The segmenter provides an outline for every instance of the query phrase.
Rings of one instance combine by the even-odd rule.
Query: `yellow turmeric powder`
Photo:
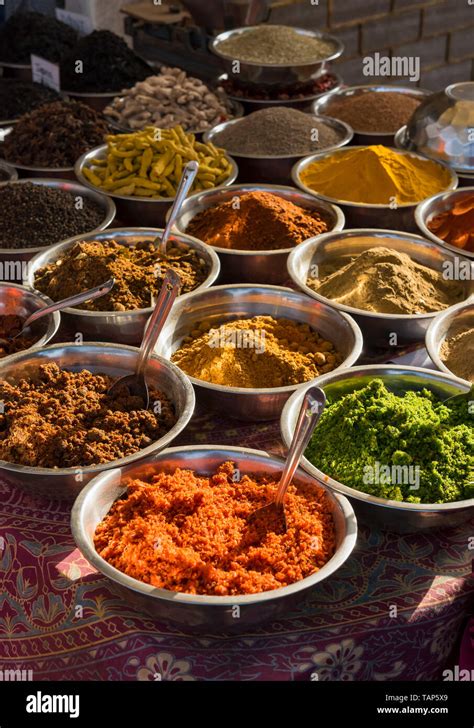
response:
[[[403,204],[416,203],[446,189],[450,181],[450,173],[446,168],[434,161],[427,160],[380,145],[374,145],[335,152],[320,160],[312,162],[300,174],[301,182],[316,192],[343,201],[371,204]]]
[[[270,316],[256,316],[248,319],[231,320],[213,328],[210,322],[204,321],[185,338],[181,346],[172,357],[172,361],[189,375],[214,384],[246,388],[268,388],[295,385],[308,381],[324,373],[331,371],[341,364],[342,358],[332,343],[326,340],[306,324],[287,319],[275,319]]]

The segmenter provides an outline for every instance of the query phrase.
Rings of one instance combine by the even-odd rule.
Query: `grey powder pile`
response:
[[[242,61],[280,65],[309,63],[330,57],[335,51],[334,44],[322,39],[301,34],[291,27],[275,25],[263,25],[218,43],[218,50],[226,55]]]
[[[295,109],[282,107],[272,107],[254,112],[231,125],[214,136],[212,140],[215,145],[226,149],[229,153],[268,156],[303,155],[337,145],[342,138],[339,133],[322,121],[315,117]]]

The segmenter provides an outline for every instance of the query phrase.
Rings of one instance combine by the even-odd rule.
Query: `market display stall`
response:
[[[168,680],[437,680],[456,647],[472,606],[472,530],[474,510],[473,344],[474,340],[473,151],[467,132],[474,115],[474,82],[457,83],[435,94],[397,84],[346,87],[331,65],[345,50],[339,38],[318,31],[263,24],[217,33],[208,49],[221,66],[213,82],[204,82],[179,67],[155,66],[108,30],[80,36],[66,24],[35,14],[17,15],[2,28],[0,92],[0,260],[4,282],[0,284],[0,477],[3,542],[0,564],[6,589],[0,620],[7,635],[2,661],[34,670],[35,679]],[[305,416],[314,424],[284,500],[284,527],[252,517],[255,510],[276,498],[284,462]],[[21,326],[31,312],[101,285],[100,295],[39,319],[24,333]],[[59,89],[31,82],[39,52],[59,69]],[[137,369],[146,376],[148,392],[116,381]],[[312,387],[322,395],[318,408],[304,411]]]

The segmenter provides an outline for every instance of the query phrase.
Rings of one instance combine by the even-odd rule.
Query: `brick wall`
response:
[[[269,22],[326,30],[341,39],[345,45],[345,52],[341,60],[334,65],[347,84],[372,83],[379,81],[404,82],[404,78],[381,78],[367,77],[363,72],[363,58],[378,52],[384,56],[397,57],[420,57],[421,77],[415,85],[435,90],[440,89],[451,83],[466,80],[474,80],[474,0],[306,0],[289,4],[283,1],[274,3]]]

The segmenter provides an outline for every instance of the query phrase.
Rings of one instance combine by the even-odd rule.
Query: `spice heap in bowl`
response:
[[[5,137],[0,149],[0,153],[8,163],[36,174],[43,173],[64,175],[70,172],[69,176],[73,176],[73,166],[77,159],[85,152],[102,143],[108,131],[107,123],[102,116],[89,107],[77,101],[65,101],[61,100],[44,105],[22,116]]]
[[[81,206],[77,204],[80,187],[72,184],[67,190],[68,182],[63,188],[53,180],[49,181],[36,180],[12,182],[0,186],[0,247],[5,249],[40,248],[56,243],[72,236],[101,228],[104,221],[104,207],[85,194],[81,199]]]
[[[38,341],[38,337],[27,333],[19,335],[22,330],[26,318],[14,314],[8,314],[4,315],[0,315],[0,359],[31,347]]]
[[[209,143],[203,143],[196,140],[194,135],[187,133],[179,125],[168,129],[160,129],[156,127],[147,127],[142,131],[126,134],[110,135],[106,137],[106,146],[94,150],[80,158],[76,164],[76,176],[93,188],[112,196],[116,201],[120,218],[128,223],[157,225],[162,223],[175,195],[185,165],[190,159],[199,162],[199,169],[192,187],[194,192],[232,183],[237,175],[236,165],[222,150]]]
[[[454,323],[450,328],[440,348],[440,357],[447,369],[457,376],[474,384],[474,310],[471,309],[470,315],[466,316],[464,320]]]
[[[446,246],[452,250],[458,250],[470,258],[474,257],[474,188],[465,187],[445,195],[438,195],[420,204],[415,213],[416,221],[422,232],[435,241]]]
[[[292,187],[273,185],[244,185],[230,185],[216,192],[212,190],[191,196],[184,202],[175,222],[176,229],[192,235],[214,248],[220,257],[222,282],[247,282],[281,284],[288,280],[286,265],[287,257],[291,249],[306,239],[334,229],[341,230],[344,224],[344,217],[338,208]]]
[[[12,15],[0,29],[0,64],[12,64],[31,65],[31,53],[55,63],[59,62],[75,43],[77,36],[76,32],[68,25],[51,16],[35,12],[19,12]]]
[[[250,63],[287,66],[289,64],[305,64],[326,59],[335,53],[336,47],[332,40],[327,40],[308,33],[302,33],[291,27],[276,25],[262,25],[253,28],[249,28],[247,32],[232,34],[227,38],[220,40],[216,45],[216,50],[221,54],[239,60]]]
[[[97,30],[79,39],[62,58],[60,70],[62,87],[69,95],[108,92],[116,92],[129,87],[151,75],[153,68],[131,50],[123,39],[109,30]],[[82,62],[82,69],[80,73],[76,72],[78,59]]]
[[[292,174],[294,181],[303,189],[342,206],[350,224],[357,228],[369,226],[405,230],[412,230],[415,226],[414,213],[416,205],[422,200],[440,192],[456,188],[457,176],[445,166],[414,154],[403,152],[381,145],[357,146],[346,149],[337,149],[324,154],[310,156],[294,165]]]
[[[335,528],[328,495],[320,486],[303,484],[289,486],[285,502],[288,533],[280,534],[263,531],[246,520],[252,511],[270,501],[276,490],[279,481],[275,476],[243,474],[236,489],[234,462],[223,462],[213,473],[206,476],[189,469],[180,468],[171,473],[158,472],[148,480],[133,480],[127,484],[126,496],[115,502],[95,531],[94,544],[98,554],[116,568],[134,578],[158,588],[190,594],[204,594],[217,596],[251,594],[281,588],[314,574],[328,562],[336,549]],[[193,514],[186,517],[186,528],[182,528],[184,500],[197,504]],[[146,523],[146,530],[138,540],[131,535],[142,529],[140,523]],[[152,548],[158,540],[162,545],[161,549]],[[203,540],[203,532],[214,535]]]
[[[173,245],[172,238],[168,245],[166,255],[161,254],[158,247],[150,240],[143,240],[129,246],[112,239],[79,241],[66,248],[60,257],[35,272],[34,287],[56,301],[74,295],[85,289],[95,286],[113,277],[116,282],[109,294],[81,304],[77,309],[87,311],[114,311],[119,312],[150,308],[153,296],[158,296],[166,271],[171,268],[179,274],[182,286],[180,292],[183,294],[191,291],[202,285],[209,273],[208,265],[196,249]]]
[[[40,366],[34,377],[24,377],[14,384],[0,379],[0,396],[4,404],[4,411],[0,418],[0,460],[31,467],[62,468],[96,465],[127,457],[148,446],[169,431],[176,421],[173,405],[164,392],[152,389],[150,393],[151,406],[147,408],[141,399],[131,394],[126,386],[118,394],[108,395],[107,390],[114,381],[110,376],[87,371],[73,372],[63,369],[54,362]],[[160,402],[160,408],[152,407],[155,402]]]
[[[222,386],[255,389],[294,386],[315,378],[321,374],[332,370],[342,363],[342,357],[331,342],[325,339],[308,325],[291,320],[269,316],[257,316],[250,318],[230,320],[220,325],[205,320],[185,338],[171,359],[186,373],[194,378]]]
[[[354,144],[381,144],[392,145],[397,131],[406,123],[422,101],[430,92],[405,87],[368,85],[370,86],[355,86],[328,93],[316,100],[313,105],[313,112],[317,114],[324,114],[341,120],[348,124],[354,131]]]
[[[128,131],[138,130],[151,125],[163,128],[170,128],[178,124],[187,132],[199,133],[233,117],[230,105],[226,100],[221,89],[212,90],[199,79],[189,76],[182,69],[163,66],[158,74],[146,78],[118,96],[104,109],[104,113],[111,122],[119,127]]]
[[[247,82],[243,82],[236,77],[223,74],[218,79],[219,86],[223,88],[229,98],[241,102],[245,110],[249,113],[255,110],[273,106],[285,105],[302,110],[309,111],[315,98],[330,91],[340,87],[341,83],[340,77],[333,73],[329,72],[317,76],[309,81],[292,83],[287,85],[267,86],[257,85]]]
[[[401,396],[389,390],[381,379],[375,378],[368,384],[331,402],[325,409],[305,453],[305,457],[322,472],[346,486],[379,498],[410,503],[440,504],[474,498],[474,485],[471,480],[474,463],[472,418],[464,401],[444,402],[427,390],[406,392]],[[410,466],[416,479],[396,479],[392,474]],[[376,478],[377,463],[390,465],[387,477]],[[433,459],[433,453],[439,456]]]
[[[468,261],[419,236],[396,231],[372,229],[351,229],[338,232],[329,233],[304,242],[290,253],[288,260],[288,270],[291,278],[306,294],[353,316],[364,332],[368,349],[374,353],[393,352],[399,347],[422,342],[428,327],[438,312],[467,299],[474,291],[474,281],[458,273]]]
[[[59,96],[54,90],[44,85],[37,83],[33,83],[13,78],[0,78],[0,122],[12,121],[33,110],[42,105],[58,100]]]
[[[336,148],[348,143],[352,136],[352,131],[342,122],[326,117],[316,117],[293,108],[281,107],[271,107],[256,111],[243,118],[219,125],[204,135],[204,139],[224,148],[238,161],[241,178],[248,182],[286,183],[290,180],[292,166],[297,159],[313,152]]]

